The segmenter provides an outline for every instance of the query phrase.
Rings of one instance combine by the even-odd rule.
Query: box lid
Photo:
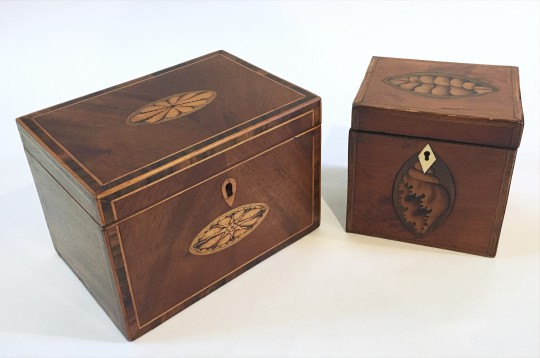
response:
[[[524,123],[520,93],[518,67],[441,62],[379,57],[373,57],[363,82],[353,103],[352,129],[366,131],[407,136],[420,137],[501,147],[515,148],[519,146]]]
[[[228,145],[235,145],[255,134],[259,134],[281,123],[284,117],[321,100],[316,95],[276,77],[224,51],[218,51],[131,81],[52,107],[18,118],[17,122],[38,146],[45,149],[47,156],[60,165],[62,170],[74,178],[74,182],[79,185],[93,197],[98,199],[120,190],[127,191],[126,186],[139,181],[153,182],[168,174],[167,168],[187,160],[191,164],[199,160],[201,153],[211,153],[218,145],[220,150]],[[75,191],[63,185],[67,191]]]

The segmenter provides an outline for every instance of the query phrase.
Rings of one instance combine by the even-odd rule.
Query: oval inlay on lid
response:
[[[127,124],[133,125],[152,124],[157,124],[176,119],[192,113],[204,107],[213,101],[217,94],[216,92],[207,90],[203,91],[196,91],[176,94],[157,100],[142,107],[137,110],[130,115],[127,120]]]
[[[462,76],[457,75],[433,72],[420,72],[416,73],[406,74],[387,77],[383,82],[395,88],[408,92],[412,94],[430,97],[445,98],[460,98],[488,94],[498,90],[496,87],[478,80]]]

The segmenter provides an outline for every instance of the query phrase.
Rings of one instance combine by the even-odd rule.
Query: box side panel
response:
[[[111,264],[106,248],[104,232],[59,184],[36,160],[30,153],[26,152],[28,160],[54,246],[60,256],[72,270],[123,334],[127,334],[115,284],[113,280]]]
[[[515,150],[473,145],[444,142],[431,139],[412,138],[360,132],[351,132],[351,158],[354,162],[349,184],[351,188],[347,231],[486,256],[495,256],[510,183],[511,170],[515,156]],[[425,175],[421,170],[418,157],[428,143],[437,159]]]
[[[128,324],[128,335],[135,338],[150,330],[255,265],[318,227],[320,215],[320,125],[281,142],[269,149],[226,168],[216,175],[199,182],[106,229],[121,291]],[[232,200],[226,199],[226,183],[236,183],[229,188]]]
[[[347,197],[346,226],[346,232],[353,232],[353,211],[355,200],[355,192],[354,187],[356,164],[357,163],[356,156],[356,135],[353,129],[349,130],[348,147],[348,162]]]
[[[511,182],[517,151],[518,150],[508,150],[506,156],[502,181],[499,196],[499,200],[497,206],[495,224],[493,234],[494,240],[493,238],[492,244],[489,250],[488,256],[493,257],[496,255],[505,212],[509,195]]]
[[[101,223],[101,220],[95,197],[91,194],[64,168],[47,152],[43,148],[27,131],[18,122],[17,126],[25,149],[40,165],[44,167],[46,171],[54,177],[54,178],[82,208],[96,223]]]

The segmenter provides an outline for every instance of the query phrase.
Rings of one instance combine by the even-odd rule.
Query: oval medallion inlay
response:
[[[441,98],[459,98],[488,94],[498,90],[496,87],[478,80],[458,75],[449,74],[434,72],[419,72],[415,73],[393,76],[383,79],[385,83],[395,88],[417,95]]]
[[[152,124],[157,124],[176,119],[192,113],[204,107],[213,101],[217,94],[215,91],[198,91],[176,94],[157,100],[140,108],[131,114],[127,120],[127,124],[133,125]]]
[[[441,225],[450,213],[453,207],[455,196],[455,185],[451,172],[439,155],[435,155],[428,144],[420,153],[412,156],[402,167],[396,176],[393,187],[393,201],[395,210],[399,218],[405,227],[417,237],[424,237]]]
[[[225,249],[237,243],[254,231],[257,226],[263,221],[269,209],[268,205],[261,203],[253,203],[238,207],[224,214],[213,221],[202,230],[192,242],[189,251],[195,255],[207,255],[215,253]]]

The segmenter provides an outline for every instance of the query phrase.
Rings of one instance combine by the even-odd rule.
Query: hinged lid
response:
[[[517,67],[467,64],[378,57],[373,57],[363,82],[353,103],[352,130],[358,130],[408,136],[429,138],[501,147],[517,148],[520,142],[524,122],[521,104],[518,71]]]
[[[173,165],[187,161],[192,164],[219,146],[220,150],[229,145],[236,145],[255,134],[259,134],[281,123],[283,118],[290,115],[312,103],[318,103],[321,99],[309,92],[278,78],[223,51],[218,51],[135,80],[21,117],[16,121],[29,135],[28,139],[46,150],[48,160],[59,163],[59,170],[74,178],[71,182],[87,191],[90,197],[99,199],[118,191],[132,190],[128,186],[141,181],[150,182],[156,181],[168,174],[167,169]],[[64,185],[65,189],[71,193],[78,189]]]

